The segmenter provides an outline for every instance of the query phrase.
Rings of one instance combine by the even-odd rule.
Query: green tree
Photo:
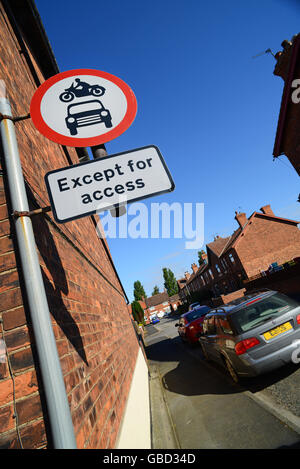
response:
[[[146,298],[147,296],[145,292],[144,288],[139,280],[134,282],[134,297],[136,301],[143,300],[143,298]]]
[[[139,302],[137,301],[133,301],[131,304],[132,310],[132,314],[136,322],[137,321],[139,323],[144,323],[144,311]]]
[[[170,296],[174,295],[178,293],[178,287],[176,279],[173,272],[169,269],[165,268],[163,268],[163,273],[164,283],[165,289],[166,289],[169,296]]]
[[[205,260],[206,256],[206,254],[204,250],[200,250],[202,251],[198,251],[198,260],[199,266],[200,266],[206,262]]]
[[[152,296],[157,295],[159,292],[160,294],[159,289],[159,288],[156,284],[153,289]]]

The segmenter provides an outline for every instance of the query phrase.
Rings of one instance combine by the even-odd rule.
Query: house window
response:
[[[204,286],[205,284],[205,280],[203,276],[201,276],[201,279],[203,283]]]
[[[150,307],[149,310],[152,311],[156,308],[154,307]]]
[[[214,277],[211,269],[209,269],[209,273],[211,277],[211,279],[214,279]]]
[[[220,276],[221,274],[221,270],[218,264],[216,264],[215,267],[217,271],[219,274]]]
[[[233,254],[230,253],[228,257],[229,257],[229,259],[233,264],[235,261]]]
[[[225,259],[221,259],[221,264],[223,268],[225,273],[227,272],[227,265]]]
[[[170,304],[168,302],[164,302],[163,304],[164,306]]]

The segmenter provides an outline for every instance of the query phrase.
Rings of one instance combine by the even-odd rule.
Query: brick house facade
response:
[[[284,40],[282,43],[283,50],[275,53],[276,63],[274,70],[274,75],[281,77],[284,81],[284,86],[281,103],[274,146],[273,154],[275,158],[281,155],[285,154],[296,171],[300,176],[300,94],[299,90],[300,82],[300,33],[293,37],[291,41]]]
[[[177,294],[170,297],[166,291],[164,291],[153,296],[145,299],[146,308],[145,309],[145,315],[149,320],[151,314],[156,314],[170,312],[171,310],[171,305],[175,311],[181,303],[179,295]]]
[[[113,263],[106,240],[98,237],[95,230],[100,218],[92,216],[58,226],[50,213],[32,218],[39,258],[68,399],[78,448],[105,448],[150,447],[150,427],[147,365],[127,308],[127,298]],[[10,206],[3,156],[0,151],[0,339],[5,343],[7,355],[2,353],[0,363],[0,448],[51,448],[52,443],[47,414],[47,409],[26,294],[23,281]],[[13,115],[17,116],[29,113],[30,101],[39,84],[59,71],[35,6],[32,0],[0,1],[1,79],[5,81]],[[31,209],[48,206],[49,202],[43,177],[47,171],[78,163],[87,156],[85,150],[61,146],[46,139],[35,129],[30,119],[15,124],[17,138],[27,192]],[[138,380],[145,391],[141,405],[143,413],[138,418],[130,414],[131,388]],[[18,419],[14,418],[15,408]]]
[[[300,255],[300,232],[297,221],[276,217],[269,205],[265,205],[260,212],[254,212],[248,219],[245,213],[236,213],[235,218],[239,226],[231,236],[224,238],[217,236],[212,243],[207,244],[207,252],[208,262],[199,267],[192,265],[193,274],[186,274],[186,282],[181,290],[181,294],[187,298],[191,293],[200,291],[205,289],[211,291],[215,297],[233,292],[243,287],[243,281],[252,277],[268,269],[269,265],[275,262],[282,264]]]

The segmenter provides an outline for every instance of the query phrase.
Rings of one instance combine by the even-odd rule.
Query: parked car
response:
[[[160,322],[158,317],[157,314],[154,314],[150,315],[150,320],[151,324],[154,324]]]
[[[190,344],[197,343],[199,334],[203,331],[202,326],[205,315],[212,309],[208,306],[204,305],[193,309],[192,311],[189,311],[180,316],[179,323],[175,323],[175,327],[178,327],[178,333],[182,340],[189,342]]]
[[[201,306],[199,302],[195,302],[197,303],[193,303],[189,305],[189,311],[190,311],[197,307]]]
[[[204,319],[203,326],[203,334],[198,338],[203,352],[206,359],[221,363],[228,371],[232,379],[236,382],[242,377],[250,377],[268,372],[292,361],[292,354],[298,347],[300,351],[300,303],[276,291],[263,292],[250,294],[234,301],[228,305],[211,310]]]

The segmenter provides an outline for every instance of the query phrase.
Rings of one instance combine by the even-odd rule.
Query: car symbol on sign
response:
[[[112,127],[112,120],[111,115],[109,110],[104,107],[100,100],[91,100],[69,105],[67,109],[67,116],[65,120],[67,126],[69,130],[71,135],[77,135],[77,128],[91,125],[95,124],[104,123],[107,129],[108,128]]]

